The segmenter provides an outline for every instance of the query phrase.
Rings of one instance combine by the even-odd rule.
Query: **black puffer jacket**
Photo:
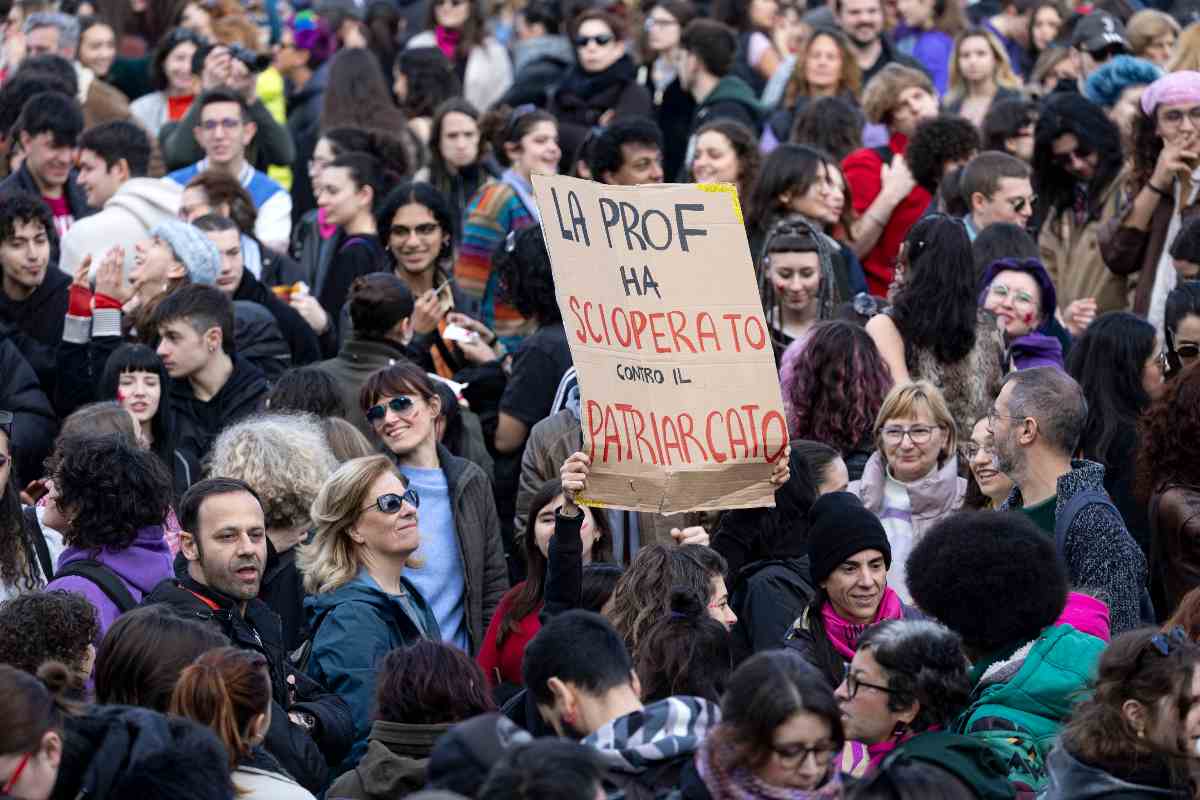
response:
[[[143,604],[166,603],[186,614],[219,627],[235,646],[263,653],[267,657],[273,688],[273,713],[264,746],[297,782],[316,794],[328,783],[330,763],[338,763],[349,750],[354,738],[354,726],[349,707],[343,699],[329,692],[302,672],[293,668],[284,647],[280,618],[261,600],[247,602],[244,614],[237,613],[235,601],[212,588],[177,572],[177,578],[162,582],[144,599]],[[311,735],[288,719],[290,711],[303,711],[313,715],[318,722]]]
[[[89,708],[82,716],[65,718],[62,757],[51,800],[75,800],[82,798],[160,798],[169,796],[178,800],[232,800],[234,795],[225,748],[211,730],[192,721],[147,709],[124,706],[97,706]]]
[[[14,416],[12,448],[18,485],[23,486],[41,475],[43,460],[49,453],[58,430],[58,422],[48,398],[40,386],[36,375],[13,342],[0,335],[0,410],[10,411]]]

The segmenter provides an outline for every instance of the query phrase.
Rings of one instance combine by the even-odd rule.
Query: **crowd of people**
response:
[[[1200,465],[1189,446],[1200,439],[1200,46],[1200,0],[971,0],[310,0],[0,0],[0,720],[0,797],[22,800],[297,800],[678,798],[682,800],[1200,798]],[[616,186],[723,182],[736,187],[752,264],[729,264],[730,280],[755,280],[773,347],[790,445],[770,469],[774,506],[666,514],[599,507],[585,502],[596,465],[584,442],[579,385],[531,177],[558,173]]]

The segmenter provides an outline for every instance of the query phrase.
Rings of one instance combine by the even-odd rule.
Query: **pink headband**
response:
[[[1200,104],[1200,72],[1192,71],[1180,71],[1170,73],[1150,84],[1141,97],[1141,107],[1146,116],[1152,116],[1159,105],[1187,103]]]

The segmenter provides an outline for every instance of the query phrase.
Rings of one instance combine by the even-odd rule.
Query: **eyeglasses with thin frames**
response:
[[[932,438],[934,431],[941,430],[943,426],[935,426],[915,425],[910,427],[894,426],[886,426],[881,431],[881,435],[885,442],[894,445],[900,445],[906,435],[915,444],[920,445],[927,444]]]

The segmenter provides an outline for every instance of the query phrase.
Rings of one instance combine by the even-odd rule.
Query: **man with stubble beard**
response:
[[[198,617],[218,626],[235,646],[263,653],[267,660],[272,684],[272,715],[264,746],[285,770],[310,791],[319,792],[329,781],[327,762],[337,764],[347,751],[353,739],[354,727],[346,701],[331,693],[293,667],[284,648],[280,617],[258,598],[268,548],[262,504],[252,488],[241,480],[217,477],[194,483],[181,500],[177,510],[181,527],[179,552],[175,564],[176,577],[160,583],[142,603],[166,603],[192,618]]]
[[[924,71],[922,65],[912,58],[899,52],[884,33],[885,18],[882,0],[834,0],[833,6],[835,21],[851,40],[862,75],[861,85],[865,86],[884,66],[893,62]]]

